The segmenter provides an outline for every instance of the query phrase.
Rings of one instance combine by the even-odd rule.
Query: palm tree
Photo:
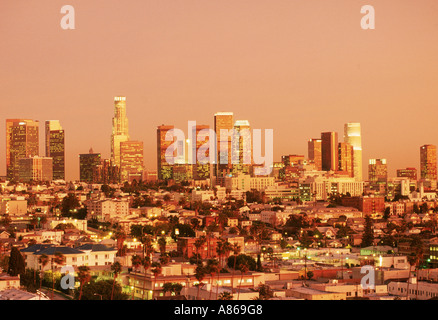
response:
[[[218,297],[218,300],[233,300],[233,296],[230,292],[224,291],[226,292],[222,292]]]
[[[159,248],[162,255],[166,252],[166,245],[167,243],[165,237],[160,237],[157,242],[158,242]]]
[[[226,257],[232,249],[232,245],[231,244],[228,240],[220,239],[219,240],[217,243],[216,251],[219,257],[219,259],[221,267],[224,267],[224,257]]]
[[[83,285],[87,282],[89,282],[91,278],[90,269],[88,266],[79,266],[78,269],[78,277],[80,284],[80,291],[78,300],[81,300],[82,294]]]
[[[114,236],[117,242],[117,250],[118,248],[117,256],[124,256],[124,252],[123,248],[124,242],[127,236],[126,235],[124,231],[120,228],[118,228],[115,233]]]
[[[55,284],[54,277],[54,264],[57,265],[61,265],[65,263],[65,258],[63,254],[59,252],[55,252],[55,253],[51,260],[52,278],[52,299],[53,301],[54,291],[54,282]]]
[[[152,297],[153,299],[155,289],[156,281],[157,276],[162,273],[162,267],[160,263],[158,262],[153,262],[151,265],[152,269],[151,270],[154,275],[154,281],[152,291],[153,289]]]
[[[203,286],[202,280],[204,279],[206,272],[206,270],[204,266],[202,265],[198,265],[195,270],[195,277],[198,281],[197,288],[197,299],[195,300],[199,300],[199,291],[201,286]]]
[[[131,258],[132,265],[135,271],[137,272],[141,264],[142,266],[142,258],[138,255],[133,255]],[[132,299],[132,300],[134,299],[135,285],[135,281],[134,276],[132,277],[133,281]]]
[[[241,272],[241,276],[240,283],[239,287],[237,300],[239,300],[241,285],[242,287],[243,277],[246,272],[248,272],[249,268],[247,262],[246,262],[239,264],[239,268]]]
[[[122,271],[122,265],[117,261],[111,265],[111,270],[112,270],[114,274],[114,278],[113,283],[111,295],[111,300],[113,300],[114,288],[116,280],[118,276]]]
[[[142,236],[141,241],[143,245],[143,257],[148,256],[150,256],[153,252],[154,250],[152,244],[152,239],[150,235],[147,234]]]
[[[199,251],[201,247],[205,244],[207,240],[205,236],[202,236],[195,240],[194,247],[195,245],[197,255],[196,260],[197,264],[199,264]]]
[[[231,286],[231,290],[232,294],[234,291],[233,286],[234,288],[234,277],[236,266],[237,259],[237,255],[238,255],[241,249],[241,245],[240,247],[237,243],[234,243],[232,247],[232,249],[234,257],[234,261],[232,275]]]
[[[50,262],[50,258],[45,254],[42,254],[38,259],[38,261],[41,266],[40,286],[40,290],[41,290],[43,277],[44,273],[44,267]]]
[[[208,259],[206,269],[207,273],[209,273],[211,277],[210,280],[210,284],[211,288],[210,289],[210,293],[209,300],[211,300],[211,296],[213,287],[213,279],[215,274],[219,275],[218,276],[218,281],[219,280],[219,276],[220,270],[219,261],[215,259]],[[217,291],[219,287],[219,284],[217,280]]]
[[[409,286],[411,279],[411,277],[412,267],[416,265],[417,263],[417,256],[413,254],[407,257],[410,266],[409,269],[409,273],[408,277],[407,288],[406,299],[409,299]]]
[[[142,259],[142,265],[144,269],[144,276],[143,283],[142,294],[142,298],[144,301],[145,285],[146,281],[147,271],[151,265],[151,260],[149,256],[147,256]]]

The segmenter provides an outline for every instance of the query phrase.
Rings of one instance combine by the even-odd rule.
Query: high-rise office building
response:
[[[327,171],[338,171],[338,161],[339,163],[338,154],[338,132],[322,132],[321,135],[321,152],[322,166],[322,170]]]
[[[338,171],[339,171],[350,177],[354,177],[354,151],[353,146],[348,143],[344,142],[342,142],[338,144],[338,146],[339,166]]]
[[[348,143],[353,146],[354,154],[353,158],[354,168],[354,176],[357,181],[362,181],[363,177],[362,170],[362,152],[361,131],[361,127],[360,123],[346,123],[344,126],[344,142]]]
[[[193,170],[193,179],[198,180],[211,179],[212,169],[214,165],[210,160],[210,149],[206,149],[204,154],[200,149],[202,146],[209,143],[210,136],[208,135],[206,130],[210,130],[208,125],[197,125],[192,128],[193,132],[192,138],[193,136],[196,140],[195,146],[191,146],[196,148],[192,150],[196,156],[196,161],[194,161]],[[199,157],[202,153],[207,161],[206,160],[204,164],[201,158]],[[205,135],[203,134],[205,131]]]
[[[53,160],[53,180],[65,180],[65,138],[64,131],[58,120],[47,120],[45,123],[45,129],[46,157],[51,157]]]
[[[120,147],[121,158],[120,165],[120,174],[122,183],[127,181],[131,182],[135,179],[137,182],[142,180],[142,175],[144,170],[143,149],[143,142],[139,141],[124,141],[126,142],[121,142]]]
[[[424,145],[420,147],[420,167],[421,179],[428,180],[437,180],[437,149],[435,145]]]
[[[97,179],[96,174],[98,167],[101,163],[101,154],[99,153],[95,153],[94,154],[93,149],[90,149],[88,154],[80,154],[79,156],[80,172],[80,181],[83,182],[91,183],[95,183]]]
[[[369,162],[368,170],[369,180],[370,183],[386,183],[388,179],[387,167],[387,163],[386,159],[370,159]]]
[[[39,155],[39,122],[25,119],[6,119],[6,156],[7,178],[15,180],[18,179],[19,173],[19,159],[33,157]]]
[[[233,113],[231,112],[219,112],[214,115],[214,130],[216,134],[217,143],[216,145],[217,155],[216,164],[214,167],[215,172],[215,176],[223,176],[231,172],[232,168],[231,157],[231,151],[232,131],[234,126]],[[226,132],[223,130],[227,130],[227,134],[222,134]],[[225,152],[224,147],[227,147],[226,151]]]
[[[112,164],[110,159],[101,159],[99,165],[97,165],[93,166],[93,183],[106,184],[113,184],[120,183],[120,169],[119,167]]]
[[[417,180],[417,169],[412,167],[407,167],[409,168],[401,169],[397,169],[396,173],[398,178],[408,178],[411,180]]]
[[[322,152],[321,146],[322,140],[320,139],[313,139],[313,138],[308,141],[308,159],[315,164],[315,166],[316,170],[321,171],[322,169],[322,156],[321,152]]]
[[[234,124],[234,133],[231,146],[232,152],[231,156],[232,166],[232,171],[233,175],[240,173],[248,174],[252,174],[253,156],[252,139],[251,128],[250,124],[248,120],[237,120]]]
[[[126,97],[119,96],[114,98],[114,116],[112,120],[111,150],[111,160],[113,164],[120,167],[120,143],[129,140],[129,134],[128,119],[126,115]]]
[[[49,157],[45,157],[33,156],[35,157],[21,158],[19,160],[19,181],[24,182],[32,182],[30,181],[39,182],[51,182],[53,179],[53,159]]]
[[[157,127],[157,172],[158,180],[168,180],[173,178],[173,170],[172,168],[173,164],[169,163],[166,159],[166,152],[169,147],[173,144],[174,140],[173,138],[167,142],[165,138],[167,133],[167,132],[174,129],[174,125],[162,125]]]

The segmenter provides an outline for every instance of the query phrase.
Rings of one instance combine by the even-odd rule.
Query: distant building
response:
[[[308,159],[315,164],[316,170],[321,172],[322,168],[322,161],[321,146],[322,140],[320,139],[310,139],[308,142]]]
[[[216,134],[217,144],[217,163],[215,166],[215,176],[223,176],[230,173],[232,169],[231,156],[231,136],[223,134],[225,132],[220,130],[227,130],[228,133],[232,132],[233,128],[233,112],[217,112],[214,116],[214,129]],[[226,145],[226,152],[224,149]]]
[[[64,131],[58,120],[49,120],[45,122],[46,157],[51,157],[53,160],[53,180],[65,180],[65,136]]]
[[[384,197],[367,197],[359,196],[357,197],[342,197],[341,200],[342,205],[356,208],[360,211],[365,215],[380,213],[383,213],[385,209],[385,201]]]
[[[388,178],[387,166],[387,162],[386,159],[370,159],[369,161],[369,165],[368,169],[369,179],[370,183],[386,183]]]
[[[38,181],[39,182],[49,182],[53,180],[53,158],[33,156],[35,157],[23,158],[19,158],[19,171],[18,180],[24,182]]]
[[[143,142],[139,141],[126,141],[120,143],[120,174],[122,183],[127,181],[131,182],[135,179],[137,182],[142,180],[143,170],[144,170],[143,151]]]
[[[420,147],[420,165],[421,179],[428,180],[437,180],[437,150],[435,145],[424,145]]]
[[[353,162],[354,172],[353,176],[355,177],[357,181],[362,181],[362,150],[361,131],[361,127],[360,123],[346,123],[344,126],[344,141],[349,144],[353,146]]]
[[[347,176],[350,177],[354,177],[354,150],[352,145],[344,142],[342,142],[338,144],[338,148],[339,166],[338,170],[343,173]]]
[[[170,125],[162,125],[157,127],[157,176],[158,180],[169,180],[173,178],[172,167],[173,164],[169,163],[166,159],[166,152],[169,147],[173,144],[174,139],[174,135],[169,131],[174,129],[174,126]],[[170,136],[169,139],[166,139],[166,135]]]
[[[322,164],[322,170],[327,171],[338,171],[338,164],[339,160],[338,153],[338,136],[337,132],[322,132],[321,135],[321,142]]]
[[[92,165],[93,171],[92,178],[94,183],[105,184],[120,183],[120,168],[112,163],[110,159],[100,159],[100,163],[97,165]]]
[[[80,172],[80,181],[83,182],[92,183],[95,179],[95,173],[97,168],[101,163],[101,154],[99,153],[94,153],[92,148],[89,152],[88,154],[80,154],[79,156]]]
[[[194,154],[192,159],[195,159],[196,155],[196,160],[193,165],[193,179],[198,180],[210,179],[211,177],[213,165],[215,165],[210,159],[210,148],[204,154],[201,149],[204,144],[208,143],[210,138],[209,134],[206,131],[210,129],[208,125],[197,125],[193,127],[193,136],[195,140],[195,144],[190,146],[195,149],[193,149]],[[203,154],[207,160],[205,163],[199,159],[199,154]]]
[[[111,150],[111,162],[116,166],[120,167],[120,143],[129,140],[129,132],[128,119],[126,115],[126,97],[119,96],[114,98],[114,116],[112,120]]]
[[[116,218],[121,218],[121,217],[129,215],[130,212],[129,207],[129,202],[122,200],[105,199],[103,200],[86,200],[87,214],[88,218],[94,218],[101,222],[111,221]]]
[[[282,162],[285,167],[293,166],[297,166],[304,163],[305,159],[304,155],[297,155],[293,154],[295,155],[285,155],[281,157]]]
[[[33,157],[39,155],[39,122],[25,119],[6,119],[6,156],[7,178],[14,180],[18,179],[19,171],[19,159]]]
[[[235,135],[232,141],[232,173],[235,174],[239,173],[250,174],[252,173],[253,156],[252,139],[251,128],[250,124],[248,120],[236,120],[234,124]]]
[[[3,198],[1,199],[0,200],[0,213],[2,214],[6,214],[12,216],[19,215],[23,215],[27,214],[27,200],[18,198],[16,199],[7,198]]]
[[[157,171],[153,170],[145,170],[143,174],[143,181],[147,182],[151,182],[156,181],[158,180],[158,176]]]
[[[397,169],[396,173],[397,175],[397,177],[404,178],[408,178],[411,180],[417,180],[417,169],[412,167],[407,167],[409,168],[401,169]]]

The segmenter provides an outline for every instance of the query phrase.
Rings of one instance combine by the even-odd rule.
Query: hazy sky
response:
[[[213,114],[218,111],[233,111],[236,119],[247,119],[255,129],[274,129],[274,160],[279,161],[282,154],[307,154],[307,139],[319,137],[322,131],[338,131],[342,141],[344,122],[358,122],[362,123],[364,175],[367,179],[366,165],[369,158],[388,158],[390,176],[399,168],[419,165],[419,147],[424,144],[438,144],[437,108],[438,94],[438,0],[384,0],[240,0],[68,0],[1,0],[0,5],[0,93],[1,97],[0,122],[0,175],[6,175],[5,154],[5,118],[28,118],[40,121],[42,134],[44,120],[59,119],[66,132],[66,179],[79,178],[79,153],[87,153],[90,147],[108,158],[110,154],[111,119],[113,115],[113,96],[126,95],[131,139],[144,141],[146,168],[156,169],[156,125],[172,124],[186,131],[188,120],[213,126]],[[376,13],[376,30],[361,30],[361,5],[373,5]],[[76,30],[63,30],[60,26],[62,5],[71,4],[75,10]],[[44,139],[41,133],[40,149],[43,156]]]

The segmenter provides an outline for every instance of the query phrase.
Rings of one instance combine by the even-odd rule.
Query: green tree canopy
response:
[[[10,255],[8,269],[7,273],[12,276],[16,276],[20,274],[20,275],[25,273],[25,262],[23,257],[19,250],[15,247],[12,247]]]
[[[229,268],[234,268],[232,267],[236,266],[236,270],[239,270],[238,266],[246,263],[250,271],[256,271],[257,267],[257,263],[255,259],[248,255],[242,254],[240,254],[236,257],[235,255],[231,255],[227,260],[227,264]],[[235,264],[235,259],[237,259],[237,260]]]
[[[130,297],[126,294],[122,293],[122,289],[120,285],[116,280],[115,284],[112,280],[107,279],[109,280],[92,281],[83,285],[82,291],[82,295],[81,300],[110,300],[114,284],[113,300],[126,300]],[[76,290],[75,295],[75,299],[78,299],[79,295],[79,290]]]

